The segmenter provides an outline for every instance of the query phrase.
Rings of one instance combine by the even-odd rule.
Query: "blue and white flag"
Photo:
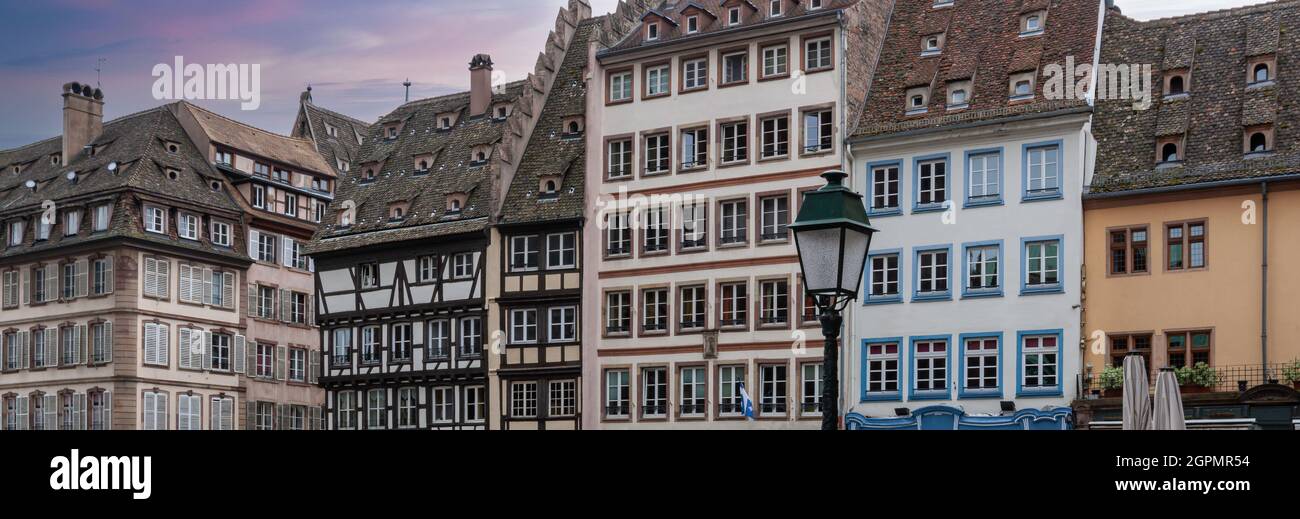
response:
[[[742,415],[751,421],[755,419],[753,402],[749,394],[745,388],[744,383],[741,381],[738,385],[742,400]]]

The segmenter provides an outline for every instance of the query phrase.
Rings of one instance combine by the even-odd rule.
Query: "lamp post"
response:
[[[790,227],[794,235],[802,269],[805,292],[813,298],[821,316],[822,331],[825,338],[821,408],[822,406],[822,430],[837,430],[839,425],[838,396],[839,392],[838,369],[839,336],[842,325],[842,311],[857,298],[873,234],[878,231],[871,227],[861,196],[842,184],[847,174],[841,171],[826,171],[822,176],[828,184],[819,190],[806,194],[798,217]]]

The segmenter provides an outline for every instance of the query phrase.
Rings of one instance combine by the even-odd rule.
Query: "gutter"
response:
[[[1133,196],[1191,191],[1216,188],[1254,185],[1258,183],[1266,184],[1300,180],[1300,173],[1269,177],[1265,179],[1255,178],[1238,179],[1160,187],[1111,192],[1091,193],[1082,195],[1084,200],[1097,200],[1121,198]]]
[[[1269,180],[1260,181],[1262,201],[1261,207],[1262,219],[1262,253],[1261,276],[1261,341],[1260,345],[1261,353],[1261,364],[1268,380],[1268,330],[1268,263],[1269,241],[1269,203],[1268,192]]]

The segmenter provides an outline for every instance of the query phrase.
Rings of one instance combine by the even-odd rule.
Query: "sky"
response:
[[[204,107],[264,129],[287,134],[294,120],[300,93],[311,83],[316,104],[368,121],[374,121],[404,101],[403,80],[411,80],[411,100],[468,89],[468,63],[473,54],[489,53],[507,80],[522,79],[531,71],[558,11],[569,0],[253,0],[0,0],[0,16],[6,21],[0,48],[0,149],[8,149],[58,135],[61,131],[61,85],[73,81],[99,84],[105,94],[105,120],[165,104],[154,97],[155,65],[173,63],[178,55],[188,64],[255,64],[260,66],[260,107],[244,111],[240,100],[196,101]],[[1261,0],[1116,0],[1125,14],[1142,20],[1254,4]],[[596,15],[611,11],[618,0],[589,0]]]

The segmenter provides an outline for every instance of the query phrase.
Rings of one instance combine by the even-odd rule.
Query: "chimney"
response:
[[[479,54],[474,56],[469,65],[471,78],[470,111],[470,117],[484,115],[489,111],[492,99],[492,80],[493,64],[490,56],[486,54]]]
[[[62,165],[66,166],[88,144],[92,142],[102,134],[104,96],[102,91],[87,84],[72,82],[64,85],[62,96],[64,100],[63,117],[63,130]]]

